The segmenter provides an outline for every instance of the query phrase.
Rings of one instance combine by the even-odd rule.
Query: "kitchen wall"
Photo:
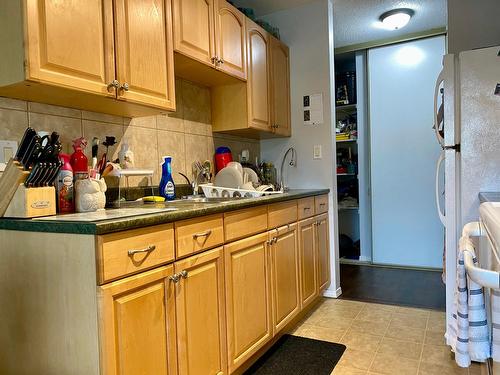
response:
[[[336,165],[333,143],[335,117],[332,111],[331,94],[334,87],[333,60],[333,8],[331,0],[316,0],[302,6],[270,14],[262,18],[280,28],[281,39],[290,47],[292,138],[264,140],[261,143],[261,153],[263,160],[272,161],[279,170],[281,159],[287,148],[292,146],[297,150],[298,160],[296,168],[287,167],[288,185],[293,188],[330,188],[331,192],[336,192],[336,182],[334,176],[334,169]],[[330,236],[332,284],[326,292],[328,296],[338,296],[340,284],[338,266],[337,206],[336,195],[331,193],[329,205],[330,209]],[[308,127],[303,124],[302,102],[303,94],[323,93],[324,124]],[[322,159],[313,159],[313,145],[322,145]]]
[[[500,45],[500,23],[498,19],[500,12],[500,2],[497,0],[478,0],[474,1],[466,0],[448,0],[448,53],[457,53],[468,50],[480,48]]]
[[[92,137],[98,137],[102,142],[106,135],[116,137],[119,144],[109,149],[115,159],[122,143],[128,143],[134,154],[136,167],[154,169],[154,183],[158,184],[161,177],[161,157],[165,155],[173,156],[173,168],[175,181],[181,183],[186,181],[176,172],[181,172],[191,177],[191,167],[193,160],[212,160],[215,148],[224,145],[231,149],[236,160],[243,149],[249,149],[252,160],[260,154],[260,141],[212,133],[211,118],[211,98],[209,89],[179,78],[176,82],[176,90],[177,112],[166,115],[143,117],[133,119],[110,115],[0,97],[0,140],[9,140],[20,141],[26,127],[30,126],[37,130],[56,131],[61,135],[65,152],[72,153],[71,140],[83,136],[89,141],[86,152],[90,160]],[[145,180],[130,178],[130,185],[145,184]],[[102,153],[105,147],[101,145],[99,149]]]

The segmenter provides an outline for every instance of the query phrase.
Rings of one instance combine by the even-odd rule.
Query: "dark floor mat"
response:
[[[244,373],[247,375],[253,374],[260,375],[330,375],[333,369],[340,359],[346,348],[344,345],[290,335],[284,335],[248,370]]]

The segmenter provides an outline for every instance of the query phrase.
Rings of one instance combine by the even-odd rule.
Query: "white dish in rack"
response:
[[[237,198],[239,197],[244,198],[261,197],[259,196],[269,195],[282,194],[282,191],[266,191],[250,190],[229,188],[216,186],[212,184],[200,184],[205,196],[209,198]]]

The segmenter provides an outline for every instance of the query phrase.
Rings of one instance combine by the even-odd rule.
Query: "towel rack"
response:
[[[465,225],[462,232],[462,237],[460,241],[460,246],[464,256],[464,265],[468,276],[478,284],[484,287],[496,289],[500,289],[500,273],[493,271],[484,269],[479,267],[474,264],[474,258],[471,252],[467,251],[467,246],[470,241],[470,237],[477,237],[481,236],[480,226],[479,222],[472,222]]]

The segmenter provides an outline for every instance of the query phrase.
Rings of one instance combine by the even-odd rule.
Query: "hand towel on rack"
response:
[[[451,328],[449,332],[452,337],[448,337],[448,342],[450,343],[455,354],[456,363],[461,367],[467,367],[471,365],[471,360],[482,362],[490,357],[490,344],[484,298],[483,288],[467,276],[464,261],[464,251],[469,252],[473,257],[474,264],[478,263],[476,258],[473,244],[468,236],[463,236],[459,242],[459,250],[457,262],[457,288],[455,292],[455,304]]]

